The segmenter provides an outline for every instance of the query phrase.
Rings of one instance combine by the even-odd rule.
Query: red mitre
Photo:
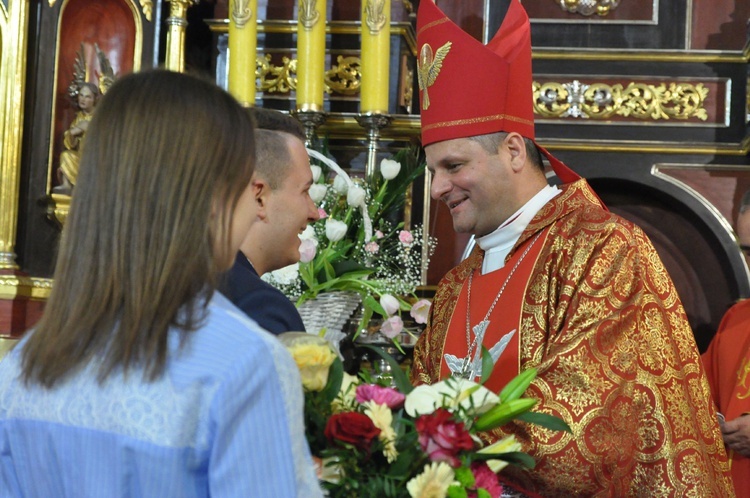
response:
[[[499,132],[515,132],[534,141],[534,128],[530,25],[528,17],[519,0],[512,0],[499,30],[486,46],[465,32],[448,18],[435,4],[433,0],[421,0],[417,17],[418,74],[419,78],[422,146],[441,141]],[[545,150],[537,145],[562,181],[567,183],[580,178]]]

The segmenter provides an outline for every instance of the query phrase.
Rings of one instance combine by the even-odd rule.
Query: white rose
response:
[[[338,174],[334,179],[333,186],[334,190],[338,193],[342,195],[347,193],[349,187],[344,177]]]
[[[385,180],[390,180],[396,177],[399,173],[401,168],[401,164],[394,160],[388,159],[384,159],[381,161],[380,170],[382,175]]]
[[[309,194],[314,203],[318,204],[325,198],[327,191],[327,185],[321,184],[316,183],[311,186],[309,190]]]
[[[354,185],[348,190],[347,195],[347,202],[349,206],[354,207],[358,207],[364,204],[366,194],[365,190],[361,187]]]
[[[433,385],[422,385],[415,387],[413,391],[406,396],[404,409],[411,416],[430,414],[440,407],[446,408],[453,413],[459,404],[468,412],[473,415],[480,415],[499,403],[499,397],[483,386],[469,380],[450,377]]]
[[[322,171],[321,167],[317,165],[311,165],[310,167],[312,171],[313,181],[313,182],[317,182],[319,179],[321,175]]]
[[[325,229],[326,237],[332,242],[336,242],[344,238],[348,229],[347,225],[343,222],[336,220],[332,218],[327,218],[325,225]]]

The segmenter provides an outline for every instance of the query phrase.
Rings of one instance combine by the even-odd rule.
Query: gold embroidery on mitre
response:
[[[423,91],[423,96],[422,109],[427,110],[430,104],[428,92],[428,87],[434,84],[440,72],[444,60],[451,48],[452,42],[449,41],[438,49],[434,56],[432,48],[429,44],[425,43],[420,50],[420,55],[418,61],[418,79],[419,89]]]
[[[422,131],[430,130],[431,129],[466,125],[504,120],[511,121],[527,125],[533,125],[533,121],[506,114],[499,114],[497,115],[485,116],[481,117],[466,119],[447,121],[433,123],[422,127]]]

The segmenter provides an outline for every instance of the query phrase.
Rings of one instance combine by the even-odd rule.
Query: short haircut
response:
[[[91,122],[81,156],[80,172],[63,232],[54,275],[55,284],[41,319],[23,349],[23,380],[51,387],[68,373],[98,357],[100,381],[114,372],[140,366],[151,381],[163,374],[167,356],[170,328],[178,329],[184,342],[202,321],[224,263],[231,258],[229,242],[234,209],[252,177],[254,161],[253,120],[237,101],[210,81],[172,71],[150,70],[124,76],[116,81],[101,100]]]
[[[256,159],[255,176],[267,182],[272,191],[281,187],[290,167],[292,159],[291,154],[289,149],[291,141],[298,139],[286,132],[265,129],[256,129],[255,133],[256,153]]]
[[[480,144],[485,151],[491,154],[496,154],[503,140],[509,134],[506,132],[497,132],[493,133],[468,137],[470,139]],[[544,173],[544,167],[540,153],[534,142],[530,139],[523,137],[528,158],[536,166]]]
[[[255,121],[256,127],[260,129],[286,132],[298,138],[304,142],[306,139],[304,128],[298,120],[284,112],[272,109],[254,107],[249,110]]]

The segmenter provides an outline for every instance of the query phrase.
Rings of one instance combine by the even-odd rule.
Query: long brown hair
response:
[[[143,367],[148,380],[161,376],[166,362],[168,331],[171,325],[182,330],[184,336],[199,325],[215,285],[221,261],[231,261],[228,243],[233,209],[251,177],[254,165],[253,121],[246,111],[228,94],[209,81],[160,69],[124,76],[113,85],[99,103],[88,132],[80,164],[80,173],[63,233],[54,276],[54,287],[41,319],[23,350],[23,379],[50,387],[67,373],[97,356],[103,362],[98,376],[101,381],[117,368]]]

